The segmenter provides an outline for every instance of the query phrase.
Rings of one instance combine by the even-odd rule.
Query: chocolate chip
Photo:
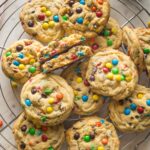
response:
[[[43,97],[41,98],[47,98],[47,95],[45,94],[40,95]]]
[[[31,20],[28,21],[28,26],[31,27],[35,26],[34,25],[34,22]]]
[[[73,15],[73,11],[71,9],[68,13],[69,16],[72,16]]]
[[[90,135],[91,139],[94,139],[95,137],[94,133],[91,133]]]
[[[141,118],[137,115],[134,117],[137,119]]]
[[[119,102],[120,105],[123,105],[124,103],[123,99],[122,101],[121,99]]]
[[[80,138],[80,135],[77,131],[74,135],[74,139],[77,140]]]
[[[25,149],[26,145],[24,142],[21,142],[20,147],[21,149]]]
[[[31,91],[32,94],[35,94],[37,92],[36,88],[32,88]]]
[[[25,132],[27,130],[27,126],[25,125],[24,124],[21,128],[21,131]]]
[[[16,49],[18,52],[22,50],[23,50],[23,46],[22,45],[18,45],[16,48]]]
[[[82,8],[78,7],[76,10],[77,13],[81,13],[82,12]]]
[[[70,0],[68,3],[71,8],[74,3],[74,0]]]

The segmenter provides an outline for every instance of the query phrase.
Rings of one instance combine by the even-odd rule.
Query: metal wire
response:
[[[133,22],[132,21],[137,17],[143,25],[144,26],[146,27],[147,26],[139,15],[142,11],[145,11],[150,17],[150,14],[148,10],[142,5],[141,1],[137,0],[135,0],[138,6],[135,6],[138,11],[136,14],[127,4],[126,4],[124,0],[118,0],[124,7],[128,8],[128,10],[134,14],[131,18],[127,18],[123,13],[117,10],[117,8],[112,7],[111,9],[113,10],[125,19],[127,21],[120,27],[122,27],[130,23],[133,27],[135,27]],[[0,114],[0,118],[2,119],[4,123],[4,127],[0,129],[0,135],[6,142],[12,146],[13,150],[17,148],[16,147],[12,142],[11,139],[7,139],[2,133],[2,131],[7,130],[7,128],[11,129],[11,125],[19,114],[16,115],[13,111],[6,99],[5,96],[5,94],[3,92],[1,82],[0,83],[0,91],[7,106],[14,117],[11,121],[8,122],[2,115],[3,114]],[[5,40],[3,44],[1,45],[0,46],[1,51],[0,56],[1,58],[2,52],[5,48],[9,38],[12,33],[20,23],[20,21],[19,20],[16,24],[12,25],[12,27]],[[17,7],[7,18],[3,23],[0,28],[0,31],[2,31],[4,27],[12,17],[17,12],[20,10],[23,5],[23,4],[19,6],[17,6]],[[13,1],[5,7],[5,9],[1,12],[0,17],[2,17],[5,12],[9,10],[9,8],[13,6],[19,0],[15,0]],[[150,131],[145,137],[144,139],[143,139],[135,145],[135,150],[138,150],[138,148],[141,144],[147,140],[150,135]],[[0,149],[7,150],[8,150],[1,142],[0,145]],[[0,6],[1,7],[8,3],[9,0],[5,0]],[[18,40],[21,39],[24,34],[24,32],[22,32],[19,37]],[[74,119],[75,118],[73,118],[69,120],[72,121],[76,120],[80,118],[80,116],[78,116],[78,117]],[[121,139],[127,134],[120,134],[119,137]],[[127,146],[134,141],[134,139],[131,141],[126,145],[123,147]],[[13,90],[14,94],[17,100],[17,96],[15,95],[14,88]],[[124,49],[123,47],[124,51],[126,51],[125,48]],[[131,3],[130,0],[129,3]],[[108,117],[107,118],[108,120]]]

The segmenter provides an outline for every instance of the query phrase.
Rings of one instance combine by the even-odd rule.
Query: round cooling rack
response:
[[[3,73],[0,66],[0,120],[4,123],[0,128],[0,150],[16,150],[15,142],[11,130],[14,122],[22,110],[19,101],[20,86],[17,89]],[[7,48],[11,44],[19,39],[30,38],[24,31],[19,20],[19,13],[22,7],[27,0],[0,0],[0,55],[5,48]],[[116,19],[117,19],[121,27],[128,25],[135,27],[142,26],[146,27],[148,22],[150,21],[150,13],[147,8],[150,8],[150,0],[140,0],[142,1],[134,0],[110,0],[111,6],[111,16]],[[140,133],[134,133],[130,134],[124,133],[120,133],[118,132],[121,143],[121,150],[149,150],[150,148],[150,134],[150,130]],[[79,116],[71,116],[65,123],[66,128],[75,121],[81,117]],[[146,77],[144,72],[141,77],[140,83],[146,86],[149,86],[149,81]],[[99,114],[101,117],[108,118],[106,110],[107,102],[108,101],[106,98],[106,103]],[[62,150],[67,150],[65,143]]]

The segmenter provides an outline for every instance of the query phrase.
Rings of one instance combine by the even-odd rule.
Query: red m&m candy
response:
[[[39,16],[38,14],[38,18],[41,22],[42,21],[45,19],[45,15],[44,14],[40,14]]]
[[[96,14],[97,17],[101,17],[103,15],[102,11],[97,11]]]
[[[142,114],[144,112],[144,108],[140,106],[137,108],[138,113]]]

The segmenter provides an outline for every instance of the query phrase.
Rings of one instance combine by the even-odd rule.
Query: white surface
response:
[[[15,150],[15,143],[11,130],[13,123],[15,119],[21,111],[21,108],[19,102],[19,94],[18,89],[12,89],[9,79],[5,77],[5,76],[2,72],[1,67],[0,70],[0,117],[4,122],[4,124],[2,128],[0,128],[0,150],[6,149],[7,150]],[[19,13],[21,9],[21,8],[26,0],[8,0],[3,7],[0,8],[0,52],[2,52],[2,47],[6,48],[7,47],[12,43],[20,39],[26,38],[30,38],[23,30],[19,21]],[[144,22],[145,24],[150,20],[150,16],[133,0],[121,0],[123,1],[115,0],[110,0],[112,8],[111,15],[113,17],[117,19],[121,26],[123,26],[127,24],[129,24],[136,27],[139,26],[144,26]],[[149,131],[146,131],[142,133],[125,134],[119,133],[121,142],[121,149],[124,150],[134,150],[136,144],[139,141],[143,140]],[[150,140],[150,136],[139,148],[139,150],[150,150],[150,142],[147,142]],[[145,8],[150,8],[150,0],[139,1],[144,5]],[[73,122],[72,119],[78,118],[80,116],[73,117],[72,115],[71,119],[66,122],[65,123],[66,127],[70,125],[69,124]],[[105,109],[104,107],[101,111],[100,116],[106,117],[107,115],[104,110]],[[141,80],[141,83],[146,85],[147,87],[148,79],[143,79],[145,80]],[[6,0],[0,0],[0,6],[4,1]],[[67,149],[63,148],[63,150]]]

